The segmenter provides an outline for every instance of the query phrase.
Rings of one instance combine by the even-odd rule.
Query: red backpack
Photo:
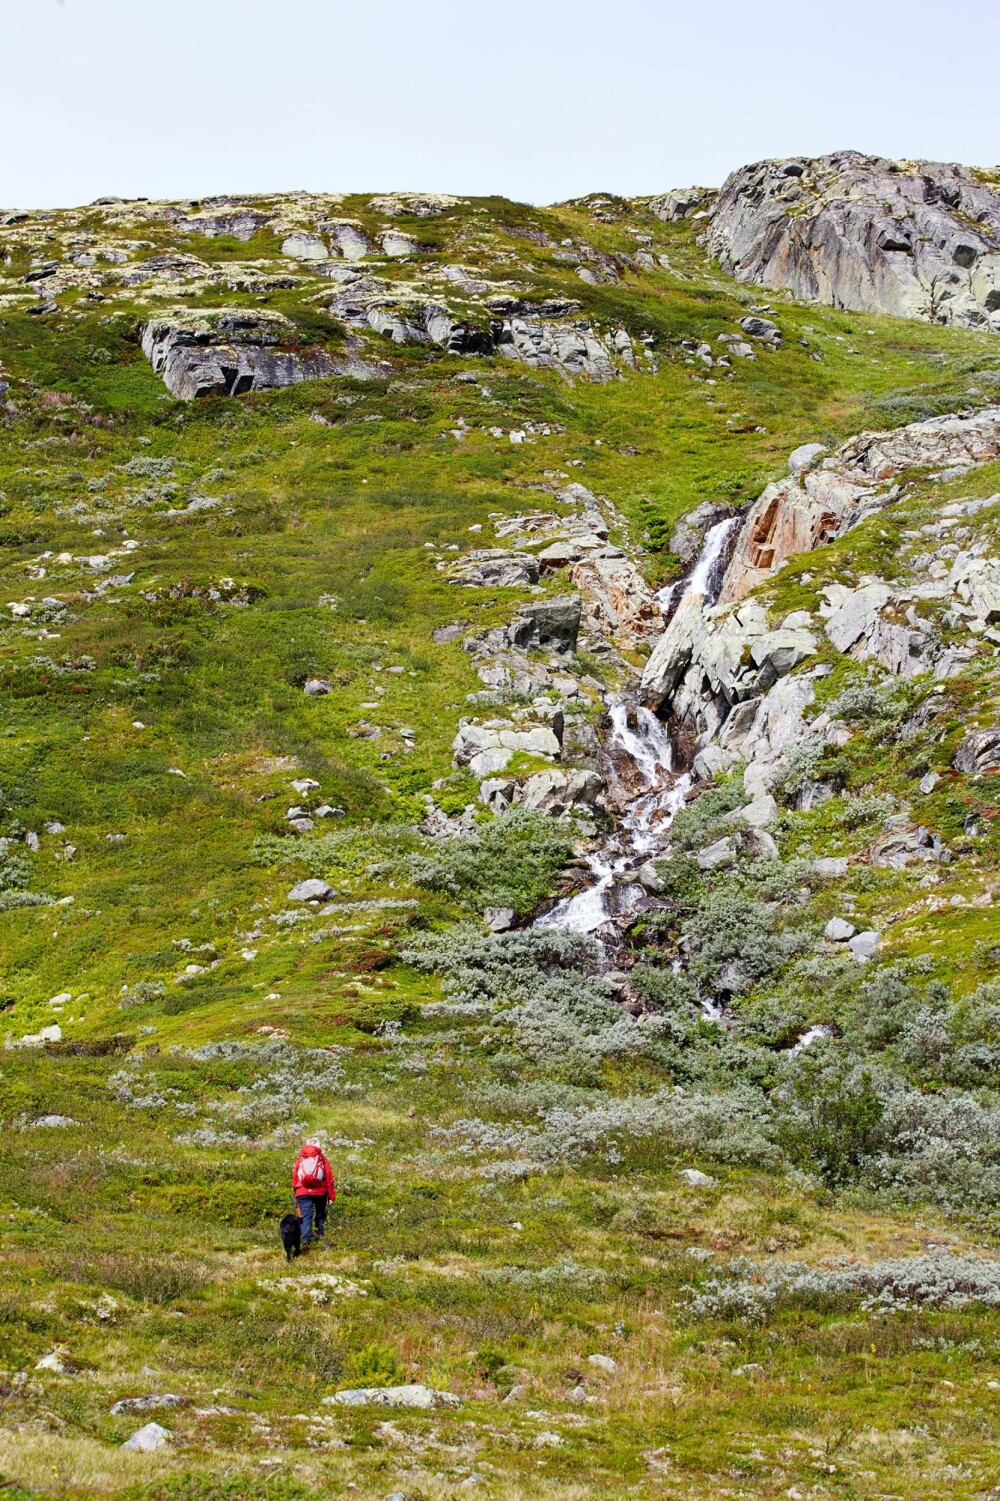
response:
[[[326,1173],[322,1157],[317,1153],[311,1152],[300,1157],[297,1176],[300,1187],[306,1190],[323,1190],[327,1188]]]

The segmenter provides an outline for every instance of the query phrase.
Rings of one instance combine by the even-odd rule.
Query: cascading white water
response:
[[[607,705],[612,728],[605,749],[611,805],[620,810],[614,835],[587,859],[593,880],[587,888],[564,900],[536,921],[538,926],[592,934],[612,918],[632,912],[645,893],[638,881],[628,881],[629,874],[664,847],[673,816],[682,805],[691,782],[687,773],[676,778],[672,769],[672,750],[666,726],[648,709],[618,698]],[[729,538],[741,518],[733,517],[716,524],[707,532],[699,559],[685,583],[677,609],[702,608],[716,581],[714,577]],[[671,585],[657,596],[666,611],[679,585]]]
[[[673,815],[681,805],[690,783],[690,776],[672,777],[671,748],[666,728],[646,707],[631,708],[625,700],[614,701],[608,708],[612,728],[606,748],[611,799],[622,809],[614,835],[602,848],[587,857],[594,884],[563,901],[538,920],[538,926],[564,928],[590,934],[604,925],[611,915],[611,894],[615,887],[615,916],[627,913],[645,893],[640,884],[628,881],[628,873],[663,847]],[[627,788],[616,768],[622,760],[629,768]]]

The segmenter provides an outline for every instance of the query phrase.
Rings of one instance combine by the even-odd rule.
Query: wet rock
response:
[[[692,565],[700,554],[708,530],[718,522],[733,514],[732,508],[705,501],[684,515],[674,528],[669,539],[669,548],[686,567]]]
[[[828,922],[824,929],[824,935],[828,940],[838,943],[846,943],[858,933],[855,925],[843,918],[835,917]]]

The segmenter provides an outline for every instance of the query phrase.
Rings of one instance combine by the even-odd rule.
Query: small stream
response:
[[[591,880],[584,889],[563,900],[536,921],[535,926],[592,934],[616,919],[629,918],[647,893],[632,873],[664,848],[675,813],[682,807],[691,784],[690,774],[674,774],[668,730],[652,711],[624,695],[608,701],[606,708],[611,727],[603,755],[608,807],[616,816],[615,829],[599,848],[587,856]],[[703,609],[717,596],[730,536],[742,518],[733,517],[716,524],[707,532],[699,560],[686,580],[661,591],[658,599],[666,615],[677,593],[681,594],[676,609]]]

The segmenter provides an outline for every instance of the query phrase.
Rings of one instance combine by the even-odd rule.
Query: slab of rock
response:
[[[324,696],[332,693],[333,689],[332,684],[329,680],[323,678],[314,677],[306,679],[303,685],[303,692],[310,696]]]
[[[834,917],[825,925],[824,935],[828,940],[839,943],[846,943],[856,935],[858,931],[854,924],[840,917]]]
[[[255,390],[289,386],[303,381],[333,376],[339,364],[324,350],[302,348],[296,326],[280,314],[266,310],[224,309],[198,315],[182,309],[145,324],[141,337],[142,349],[153,368],[173,395],[185,401],[213,395],[232,396]]]
[[[741,825],[758,829],[766,828],[776,821],[779,815],[779,809],[773,796],[768,793],[763,793],[752,801],[728,815],[730,821]]]
[[[483,919],[486,925],[494,932],[506,932],[514,927],[516,920],[516,913],[513,908],[505,907],[487,907],[483,914]]]
[[[165,1428],[155,1422],[151,1422],[140,1429],[121,1445],[123,1449],[144,1452],[151,1452],[169,1445],[172,1441],[174,1436],[171,1430]]]
[[[334,888],[325,881],[319,878],[308,878],[294,886],[288,893],[288,900],[298,902],[326,902],[336,895]]]
[[[712,871],[735,863],[737,856],[736,846],[734,840],[727,836],[716,841],[696,854],[696,858],[699,868],[703,871]]]
[[[79,1123],[72,1117],[56,1114],[41,1116],[31,1123],[31,1129],[40,1128],[53,1129],[71,1127]]]
[[[325,243],[318,235],[302,231],[294,231],[283,240],[280,252],[285,256],[298,261],[326,261],[329,257],[329,252]]]
[[[511,643],[524,649],[541,648],[569,654],[575,652],[580,625],[582,606],[580,597],[576,595],[551,599],[539,600],[520,607],[517,618],[507,630]]]
[[[849,862],[847,857],[819,857],[813,861],[813,868],[816,874],[826,879],[835,879],[844,877],[848,874]]]
[[[846,150],[814,159],[768,160],[732,172],[711,207],[708,246],[727,272],[742,281],[790,290],[798,297],[855,309],[1000,331],[1000,191],[974,169],[949,163],[893,161]]]
[[[603,1371],[607,1374],[612,1375],[617,1374],[620,1368],[618,1362],[611,1357],[601,1353],[595,1353],[587,1356],[587,1360],[588,1364]]]
[[[426,1410],[437,1408],[459,1408],[462,1400],[454,1394],[433,1389],[421,1384],[410,1384],[393,1387],[374,1387],[343,1390],[323,1399],[323,1403],[350,1406],[376,1406],[410,1408]]]
[[[494,549],[473,550],[448,570],[453,581],[465,587],[477,588],[522,587],[538,584],[540,572],[537,558],[533,554]]]
[[[811,443],[798,446],[788,457],[788,468],[791,473],[796,474],[803,470],[813,467],[820,457],[828,452],[827,446],[820,443]]]
[[[843,534],[863,516],[881,510],[899,494],[894,482],[910,469],[938,469],[954,462],[975,466],[1000,457],[1000,408],[987,408],[972,417],[933,418],[887,432],[865,432],[854,437],[810,469],[801,469],[766,487],[744,520],[719,595],[720,605],[739,601],[792,554],[808,551]]]

